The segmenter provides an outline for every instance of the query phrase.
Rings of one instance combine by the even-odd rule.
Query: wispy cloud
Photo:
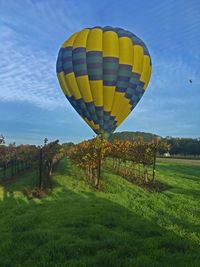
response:
[[[128,130],[143,130],[164,135],[188,135],[198,136],[200,121],[199,109],[200,93],[199,89],[200,83],[200,67],[199,63],[200,55],[199,45],[200,39],[200,15],[199,11],[200,2],[196,0],[184,1],[180,0],[152,1],[133,1],[125,0],[120,2],[101,0],[76,1],[68,0],[45,0],[41,1],[33,0],[14,1],[10,0],[0,0],[0,112],[5,118],[3,125],[6,133],[12,121],[18,124],[23,122],[32,123],[32,127],[38,133],[43,125],[47,132],[52,133],[52,136],[56,136],[58,129],[65,135],[69,134],[72,138],[78,138],[90,136],[91,132],[87,126],[80,122],[60,89],[55,72],[55,62],[60,44],[75,31],[87,26],[106,25],[120,26],[128,29],[139,35],[146,42],[152,56],[153,70],[151,81],[146,93],[134,111],[119,129]],[[51,123],[44,126],[43,121],[47,121],[50,116],[57,128],[53,133]],[[23,129],[18,129],[20,139],[21,132],[28,135],[29,124],[24,124]],[[11,136],[16,135],[18,126],[14,125],[9,131]],[[36,133],[32,130],[28,139],[33,140]],[[75,133],[78,125],[83,128]],[[19,108],[20,112],[16,114]]]
[[[28,102],[43,107],[50,107],[64,105],[64,98],[55,79],[55,58],[43,50],[33,49],[25,40],[21,41],[17,33],[9,27],[4,25],[1,29],[4,41],[0,43],[0,56],[1,60],[0,77],[0,101]]]
[[[67,32],[73,30],[78,21],[74,22],[71,18],[72,9],[64,10],[55,6],[54,10],[49,6],[48,2],[37,2],[33,1],[34,5],[29,1],[24,1],[14,5],[16,9],[15,20],[10,19],[13,11],[12,6],[9,12],[5,5],[1,5],[5,13],[2,12],[0,32],[1,30],[0,55],[0,101],[19,102],[27,102],[43,108],[53,108],[66,106],[66,100],[57,81],[55,69],[55,64],[58,50],[61,43],[64,39],[60,40],[59,32],[65,32],[65,37]],[[26,13],[24,11],[27,6]]]

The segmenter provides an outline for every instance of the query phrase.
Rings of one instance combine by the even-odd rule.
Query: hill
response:
[[[162,137],[160,136],[155,134],[143,132],[133,132],[125,131],[123,132],[117,132],[111,135],[110,139],[111,143],[112,141],[117,139],[121,140],[126,141],[126,140],[131,141],[135,140],[138,136],[142,137],[145,141],[150,141],[155,138],[158,137],[162,138],[163,141],[169,144],[170,148],[170,154],[173,155],[177,155],[187,157],[187,156],[191,156],[191,158],[200,158],[200,138],[192,138],[170,137],[172,136]]]
[[[79,169],[72,165],[68,159],[64,158],[59,164],[53,176],[53,192],[43,199],[29,199],[24,194],[24,189],[34,185],[36,175],[34,171],[21,177],[12,184],[0,185],[0,266],[17,267],[21,266],[38,267],[53,267],[57,266],[78,267],[127,267],[160,266],[164,267],[175,266],[179,267],[200,266],[200,256],[199,252],[200,240],[198,223],[200,218],[199,191],[200,182],[198,166],[182,165],[178,163],[158,162],[157,177],[166,184],[167,191],[151,193],[104,169],[103,174],[103,191],[93,191],[87,184],[82,173]]]
[[[124,132],[117,132],[111,135],[110,140],[112,141],[117,139],[122,140],[132,141],[136,139],[137,137],[141,137],[146,141],[150,141],[156,137],[161,137],[155,134],[143,132],[136,131],[138,132],[122,131]]]

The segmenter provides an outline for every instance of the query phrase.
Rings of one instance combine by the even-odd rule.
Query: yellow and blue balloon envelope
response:
[[[88,124],[97,134],[111,134],[122,122],[135,107],[141,98],[145,91],[149,82],[151,74],[151,59],[147,48],[143,41],[130,32],[120,28],[115,28],[107,26],[103,28],[99,27],[87,28],[75,33],[68,39],[64,42],[59,52],[57,62],[57,75],[62,89],[65,95],[73,107]]]

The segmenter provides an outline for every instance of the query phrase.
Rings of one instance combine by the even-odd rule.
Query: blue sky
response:
[[[46,136],[50,140],[59,138],[61,142],[68,141],[77,142],[95,135],[92,131],[71,107],[65,98],[58,84],[55,72],[55,65],[58,51],[61,44],[74,32],[84,28],[98,25],[103,26],[109,25],[122,27],[131,31],[143,39],[149,48],[153,64],[153,71],[150,83],[146,92],[137,106],[134,110],[118,129],[118,131],[143,131],[155,133],[165,136],[200,137],[200,131],[200,26],[200,0],[182,0],[154,0],[150,1],[120,0],[80,0],[76,1],[58,0],[25,0],[21,1],[1,0],[0,5],[0,134],[3,134],[8,142],[40,144]],[[189,84],[189,78],[194,82]]]

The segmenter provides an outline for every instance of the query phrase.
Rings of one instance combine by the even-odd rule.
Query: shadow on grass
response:
[[[200,258],[197,245],[185,239],[179,237],[172,232],[166,230],[123,207],[108,200],[98,197],[93,192],[84,192],[76,193],[66,188],[59,192],[44,199],[27,201],[27,199],[18,199],[11,191],[7,191],[4,187],[4,199],[0,203],[1,218],[0,223],[0,266],[45,266],[52,267],[57,266],[90,267],[119,267],[146,266],[200,266]],[[67,174],[61,171],[60,174]]]
[[[73,166],[71,162],[67,159],[65,162],[65,164],[64,168],[59,168],[56,170],[56,174],[57,173],[60,175],[66,176],[70,176],[78,178],[77,175],[81,175],[80,174],[81,171],[77,169],[77,168]]]
[[[195,199],[200,200],[200,191],[197,189],[185,189],[177,186],[175,187],[171,190],[171,191],[175,193],[191,197]]]
[[[119,171],[119,172],[111,170],[113,169],[107,167],[103,169],[105,174],[106,172],[107,174],[111,173],[116,175],[115,176],[121,177],[132,184],[133,184],[139,187],[140,188],[144,189],[149,192],[162,192],[168,190],[170,190],[172,187],[169,185],[156,179],[154,181],[150,181],[150,180],[147,182],[144,181],[144,178],[139,177],[137,178],[133,176],[127,175],[124,174]]]

